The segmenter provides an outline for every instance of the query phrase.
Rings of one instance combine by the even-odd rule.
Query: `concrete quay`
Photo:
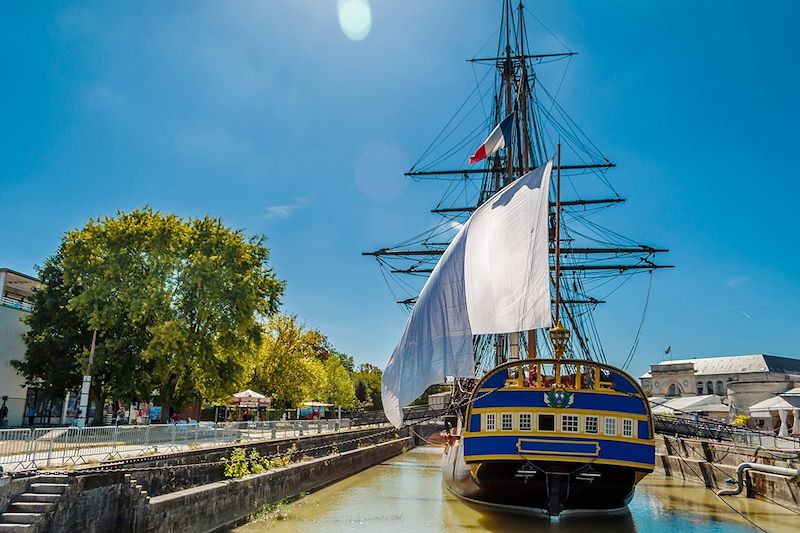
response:
[[[668,476],[681,478],[695,483],[701,483],[712,490],[731,489],[734,485],[728,480],[735,480],[737,466],[741,463],[761,463],[767,465],[795,468],[800,468],[800,452],[714,441],[705,439],[673,437],[658,434],[657,440],[656,471]],[[800,478],[753,471],[748,471],[745,476],[745,489],[740,497],[755,498],[777,504],[800,513]]]
[[[222,531],[246,521],[266,505],[293,498],[305,492],[313,491],[402,453],[415,445],[408,431],[384,427],[310,436],[276,441],[248,443],[216,449],[181,453],[108,464],[98,468],[80,468],[64,473],[0,478],[0,531],[57,532],[63,531],[170,532],[203,532]],[[297,462],[239,479],[225,479],[220,459],[229,455],[235,446],[258,451],[262,457],[293,450]],[[32,512],[17,512],[28,507]]]

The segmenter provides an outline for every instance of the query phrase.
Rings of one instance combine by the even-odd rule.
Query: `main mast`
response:
[[[501,22],[500,41],[495,56],[469,59],[474,64],[491,64],[496,70],[500,82],[493,100],[493,122],[498,125],[507,115],[515,114],[516,139],[508,142],[505,149],[489,157],[485,168],[432,168],[433,164],[417,168],[429,151],[405,175],[417,180],[431,178],[466,184],[475,176],[480,178],[481,187],[474,204],[465,203],[435,207],[432,212],[445,218],[442,227],[449,227],[455,217],[468,215],[500,189],[531,169],[544,163],[555,146],[546,147],[548,139],[565,136],[570,150],[567,155],[579,160],[562,163],[562,142],[558,143],[556,178],[551,203],[550,250],[554,258],[550,267],[556,326],[563,322],[573,333],[573,355],[587,359],[604,360],[590,313],[604,299],[587,295],[582,285],[584,280],[599,279],[585,276],[620,275],[672,267],[654,263],[653,256],[667,250],[632,242],[599,241],[577,245],[568,228],[565,235],[562,217],[563,210],[598,210],[625,201],[617,195],[613,197],[562,199],[561,180],[564,173],[576,184],[589,175],[600,176],[615,165],[598,152],[587,153],[584,138],[576,140],[569,130],[574,127],[568,122],[565,130],[551,113],[557,104],[543,105],[542,94],[549,95],[538,81],[534,65],[572,57],[576,52],[531,54],[526,48],[527,40],[523,2],[519,2],[518,9],[512,9],[511,0],[504,0]],[[363,254],[375,257],[390,276],[427,276],[448,245],[447,239],[436,238],[444,232],[433,228],[430,238],[421,236],[417,247],[410,241]],[[537,332],[533,331],[475,337],[476,365],[486,369],[486,363],[498,364],[508,359],[518,359],[522,349],[528,358],[537,357],[539,349],[550,350],[548,343],[537,346]],[[402,305],[411,306],[417,301],[407,282],[398,281],[397,285],[409,296],[396,299]],[[553,343],[553,353],[559,355],[567,348],[568,338],[563,342]],[[558,327],[553,327],[550,336],[554,333],[561,339]],[[438,136],[431,145],[441,146]],[[539,94],[533,92],[538,84]]]

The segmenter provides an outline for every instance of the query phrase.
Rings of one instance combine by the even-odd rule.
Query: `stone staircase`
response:
[[[0,515],[0,533],[32,533],[37,531],[38,524],[44,520],[46,514],[69,488],[69,478],[65,475],[41,475],[30,485],[29,491],[18,495],[8,507],[7,511]]]

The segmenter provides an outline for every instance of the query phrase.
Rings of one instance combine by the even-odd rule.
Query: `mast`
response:
[[[511,43],[510,39],[511,21],[511,0],[505,0],[505,59],[503,63],[503,76],[505,83],[505,107],[506,117],[513,112],[512,91],[513,71]],[[501,182],[498,178],[495,193],[513,181],[514,166],[513,161],[513,138],[506,143],[506,166],[505,179]],[[495,344],[495,356],[496,364],[501,364],[505,359],[505,350],[506,336],[502,334],[497,334]],[[519,335],[512,333],[509,338],[510,350],[509,359],[519,359],[518,352]]]
[[[555,327],[550,329],[550,335],[553,346],[553,350],[556,360],[560,360],[569,343],[570,330],[564,327],[560,320],[560,308],[561,304],[560,289],[560,249],[561,189],[561,145],[560,139],[557,148],[557,168],[556,191],[555,234],[554,236],[555,256],[555,278],[554,282],[555,288]],[[560,385],[560,372],[558,369],[559,364],[557,362],[556,367],[556,383]],[[574,323],[574,319],[570,314],[570,320]],[[581,342],[583,346],[583,338]]]
[[[432,155],[446,137],[459,129],[464,119],[460,118],[451,129],[449,121],[421,157],[405,174],[415,180],[438,180],[452,183],[432,212],[442,216],[443,221],[430,230],[401,243],[362,254],[374,257],[389,277],[386,284],[398,286],[397,303],[410,307],[416,303],[416,281],[405,282],[402,277],[426,278],[433,270],[434,265],[449,244],[441,237],[464,217],[469,215],[496,192],[548,159],[553,147],[545,140],[558,138],[555,186],[551,190],[549,248],[554,257],[550,265],[550,287],[555,293],[554,323],[543,341],[537,341],[537,330],[475,336],[474,340],[476,371],[512,359],[538,357],[538,342],[543,342],[543,350],[549,351],[547,336],[551,339],[554,354],[559,357],[570,347],[576,356],[580,354],[590,360],[605,360],[592,314],[597,304],[604,303],[605,295],[591,293],[603,285],[597,280],[672,267],[657,263],[656,255],[669,250],[641,244],[582,219],[624,200],[604,177],[615,165],[581,133],[574,130],[572,121],[538,81],[536,65],[569,58],[577,52],[537,53],[527,43],[523,0],[504,0],[501,6],[501,27],[495,53],[466,60],[488,66],[493,71],[494,87],[491,109],[496,125],[513,113],[515,138],[506,140],[506,146],[486,159],[486,165],[464,168],[460,165],[437,166],[461,148],[457,145],[435,159]],[[608,186],[613,195],[584,197],[576,190],[576,197],[561,199],[561,174],[582,181],[594,176]],[[562,162],[561,143],[571,150]],[[463,187],[465,202],[455,201],[462,195],[452,192]],[[588,228],[588,235],[573,228],[573,224]],[[451,121],[462,115],[460,107]],[[572,257],[565,264],[562,259],[566,254]],[[580,217],[570,216],[574,210]]]
[[[556,326],[560,325],[560,239],[561,202],[560,204],[561,192],[560,165],[561,165],[561,144],[559,140],[557,151],[557,168],[556,191],[555,226],[554,246],[555,248],[555,318]]]
[[[528,82],[526,61],[522,59],[522,71],[520,83],[520,99],[519,106],[521,117],[523,143],[522,158],[522,163],[523,175],[529,171],[529,160],[530,144],[528,124],[527,101]],[[537,336],[535,328],[527,331],[527,358],[536,358],[537,354]],[[520,42],[520,55],[525,58],[525,42],[523,4],[522,0],[519,1],[519,22],[520,30],[519,34]]]

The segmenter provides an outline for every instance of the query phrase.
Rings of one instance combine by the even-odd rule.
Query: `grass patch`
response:
[[[284,520],[289,517],[290,505],[285,499],[278,502],[269,504],[265,504],[254,513],[251,517],[252,522],[253,521]]]

